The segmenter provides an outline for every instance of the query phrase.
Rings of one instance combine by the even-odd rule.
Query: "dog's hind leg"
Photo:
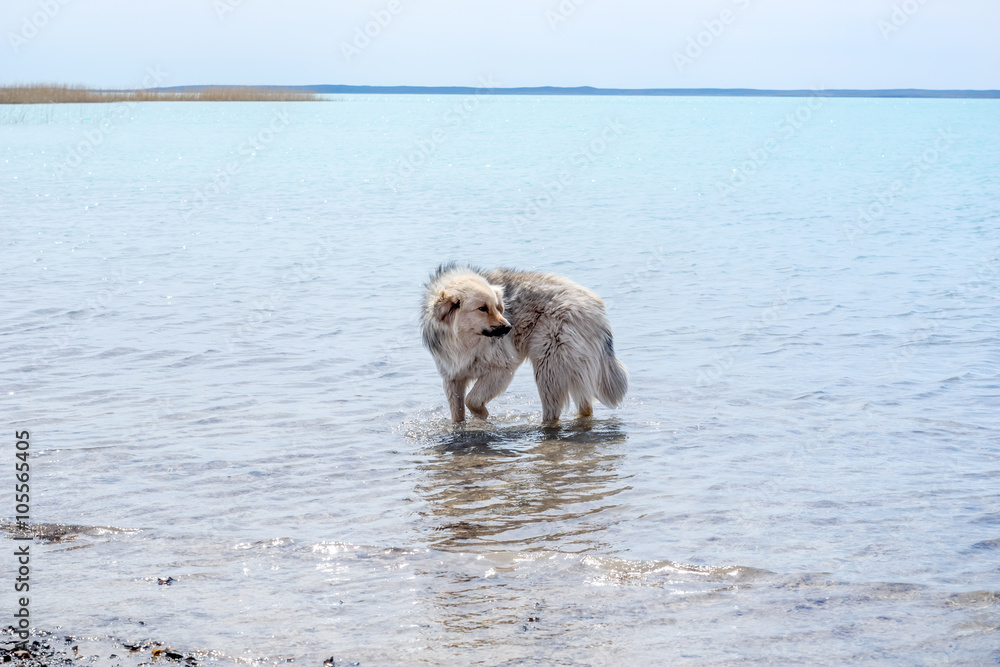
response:
[[[574,400],[576,403],[578,410],[578,417],[591,417],[593,414],[593,404],[591,400],[580,396],[574,396]]]
[[[454,422],[461,422],[465,420],[465,406],[464,399],[466,390],[468,383],[468,379],[464,378],[448,378],[444,380],[444,388],[449,403],[452,419]]]
[[[466,404],[473,415],[481,419],[486,419],[489,414],[485,404],[500,394],[510,385],[515,371],[504,368],[493,368],[487,374],[477,379],[475,384],[470,391],[466,399]]]
[[[559,375],[556,371],[557,364],[543,362],[534,365],[534,373],[536,383],[542,403],[543,410],[542,419],[543,423],[552,423],[558,421],[561,413],[569,398],[569,391],[565,383],[565,378]]]

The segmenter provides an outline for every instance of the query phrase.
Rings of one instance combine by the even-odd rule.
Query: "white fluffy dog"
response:
[[[592,416],[594,398],[612,407],[620,404],[628,388],[627,368],[615,357],[612,334],[603,302],[596,294],[558,275],[499,269],[483,271],[452,265],[441,266],[427,282],[422,315],[422,339],[432,354],[443,381],[453,421],[464,421],[466,405],[474,416],[484,419],[489,415],[485,405],[508,387],[516,370],[525,359],[530,359],[543,407],[543,423],[556,422],[572,396],[581,417]],[[470,381],[475,383],[466,396]]]

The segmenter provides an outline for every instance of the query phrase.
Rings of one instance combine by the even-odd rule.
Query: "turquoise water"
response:
[[[0,391],[5,427],[32,433],[32,521],[73,526],[63,540],[34,543],[32,615],[38,628],[74,635],[103,665],[114,642],[150,639],[229,662],[336,664],[988,664],[1000,660],[1000,300],[1000,115],[995,101],[731,98],[482,97],[350,96],[319,103],[167,103],[0,107],[0,223],[4,248]],[[422,282],[438,263],[451,260],[558,272],[602,294],[632,383],[624,407],[544,430],[529,367],[493,405],[490,423],[450,424],[440,381],[416,329]],[[0,516],[13,518],[12,480]],[[17,565],[0,557],[5,581]]]

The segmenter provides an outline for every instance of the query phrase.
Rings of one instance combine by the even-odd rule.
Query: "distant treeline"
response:
[[[317,93],[302,90],[274,87],[226,86],[209,86],[187,89],[102,90],[80,86],[49,84],[27,84],[23,85],[0,86],[0,104],[89,103],[167,101],[310,101],[322,99]]]

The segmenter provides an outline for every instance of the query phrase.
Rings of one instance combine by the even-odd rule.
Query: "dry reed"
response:
[[[26,84],[18,85],[0,86],[0,104],[90,103],[165,101],[315,101],[323,98],[314,93],[279,88],[243,86],[220,86],[181,91],[154,89],[132,90],[102,90],[78,86],[51,84]]]

